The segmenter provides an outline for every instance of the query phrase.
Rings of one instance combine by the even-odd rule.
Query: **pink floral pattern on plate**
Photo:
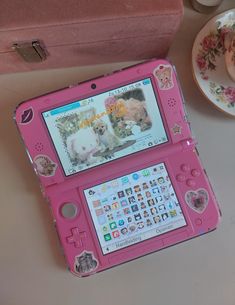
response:
[[[235,88],[233,87],[229,87],[225,88],[224,86],[216,84],[217,83],[211,82],[210,83],[210,92],[215,96],[217,101],[219,102],[226,103],[227,105],[227,107],[235,107]]]
[[[217,107],[226,112],[235,116],[235,83],[230,78],[227,72],[225,64],[224,55],[226,51],[225,46],[225,38],[228,33],[234,31],[235,33],[235,8],[214,17],[206,24],[198,34],[195,40],[192,54],[194,75],[199,87],[210,101]]]
[[[210,71],[216,70],[216,56],[220,56],[224,54],[225,50],[224,43],[224,38],[227,32],[231,31],[231,28],[225,27],[223,27],[214,32],[212,32],[208,35],[204,37],[200,44],[201,48],[200,48],[196,59],[198,67],[200,71],[201,76],[204,80],[208,80],[207,71],[212,70]]]

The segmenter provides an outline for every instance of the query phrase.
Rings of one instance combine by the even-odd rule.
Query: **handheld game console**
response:
[[[48,199],[59,236],[70,271],[79,276],[86,276],[106,269],[210,231],[216,228],[221,214],[214,194],[198,155],[195,141],[192,136],[185,112],[181,93],[174,68],[167,60],[154,60],[107,75],[21,103],[16,110],[15,119],[33,166],[40,180],[44,196]]]

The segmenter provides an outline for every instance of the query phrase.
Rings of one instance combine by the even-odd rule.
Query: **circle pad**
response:
[[[67,202],[69,203],[64,203],[61,209],[61,213],[64,218],[71,219],[75,217],[76,217],[76,216],[78,212],[77,206],[73,203]]]

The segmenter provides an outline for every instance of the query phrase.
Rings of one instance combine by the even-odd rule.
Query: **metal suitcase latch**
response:
[[[35,41],[25,42],[18,42],[13,44],[13,49],[17,51],[20,56],[27,62],[41,62],[47,59],[47,53],[45,49],[46,48],[43,48],[39,40],[33,40]]]

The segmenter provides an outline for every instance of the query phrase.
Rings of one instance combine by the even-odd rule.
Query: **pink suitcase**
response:
[[[0,7],[0,73],[6,73],[39,69],[64,67],[122,61],[139,60],[155,57],[162,57],[166,55],[173,37],[179,26],[183,13],[183,5],[182,0],[98,0],[94,1],[84,0],[71,0],[51,1],[43,0],[38,1],[30,0],[1,0]]]

